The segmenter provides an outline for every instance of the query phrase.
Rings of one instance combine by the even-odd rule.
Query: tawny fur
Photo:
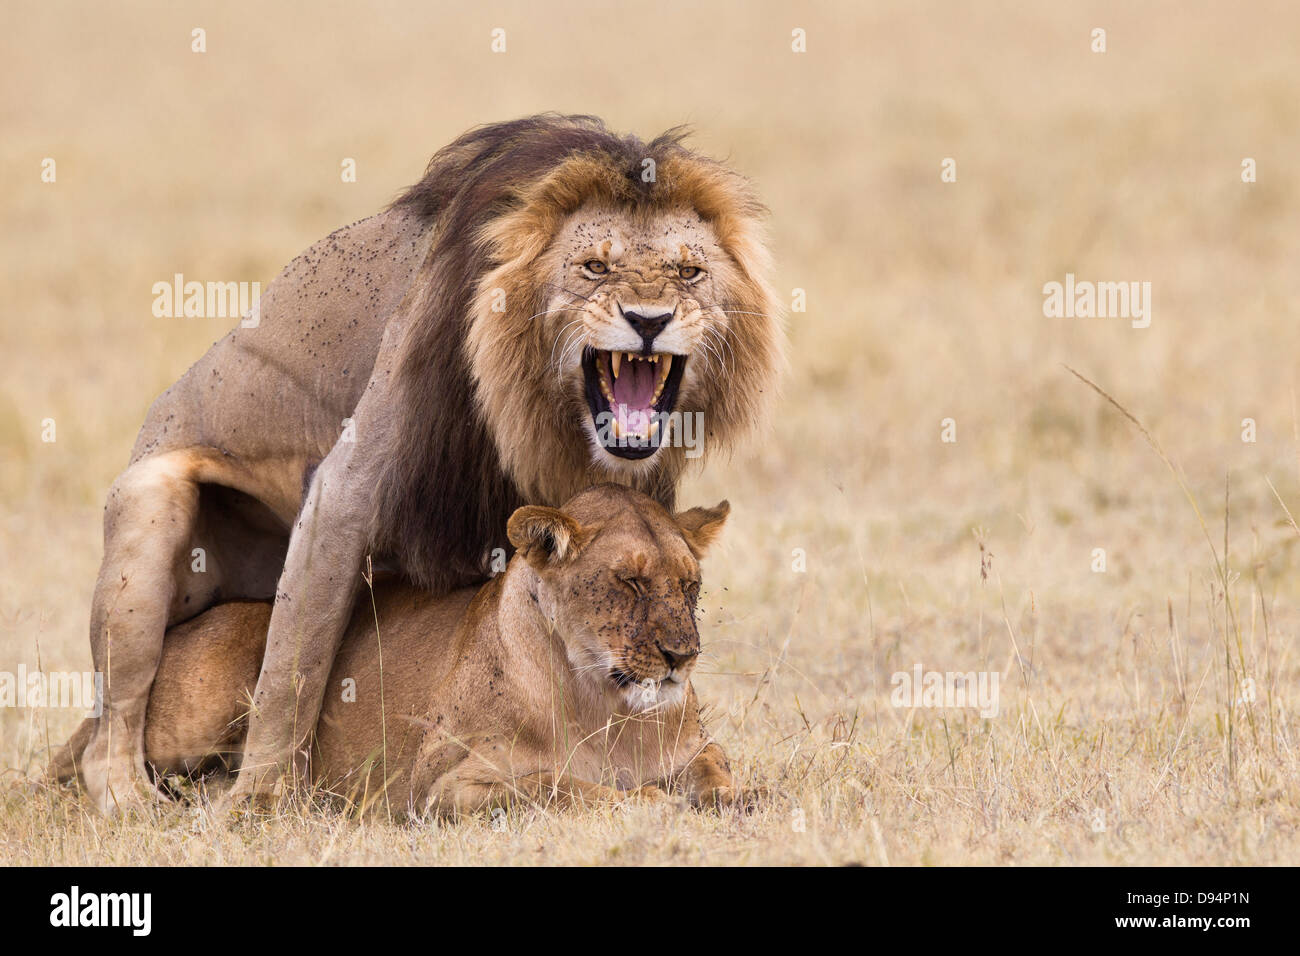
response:
[[[781,357],[782,333],[761,234],[762,208],[743,177],[683,147],[679,131],[646,142],[613,134],[590,117],[541,116],[473,129],[435,155],[424,178],[383,213],[335,232],[290,263],[262,297],[257,315],[221,340],[151,407],[127,467],[109,492],[104,519],[104,557],[92,602],[90,637],[96,669],[107,674],[104,715],[85,751],[85,777],[98,807],[108,813],[149,798],[143,740],[145,709],[168,629],[221,600],[276,598],[238,790],[245,794],[274,784],[315,724],[332,664],[369,558],[437,594],[484,581],[493,551],[510,552],[505,520],[524,501],[555,505],[596,481],[614,481],[642,490],[670,508],[687,458],[682,447],[667,447],[638,462],[615,457],[592,443],[591,415],[582,398],[581,349],[639,348],[620,309],[649,302],[676,310],[655,347],[674,354],[684,371],[677,410],[703,414],[703,456],[725,449],[764,420]],[[593,285],[581,272],[584,255],[608,258],[608,280]],[[705,266],[700,279],[687,283],[677,267],[688,258]]]

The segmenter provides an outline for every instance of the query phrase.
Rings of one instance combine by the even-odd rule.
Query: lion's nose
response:
[[[698,651],[693,649],[681,650],[670,650],[661,645],[657,645],[659,650],[670,670],[675,670],[691,662],[697,656]]]
[[[669,322],[676,311],[672,308],[660,307],[637,306],[634,310],[620,309],[622,315],[628,322],[636,333],[642,338],[644,351],[648,353],[652,350],[653,341]]]

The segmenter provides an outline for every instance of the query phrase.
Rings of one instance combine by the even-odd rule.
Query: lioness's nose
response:
[[[698,651],[690,649],[684,651],[680,650],[669,650],[661,645],[657,645],[659,650],[670,670],[674,670],[687,664],[697,656]]]
[[[620,310],[623,316],[643,341],[645,350],[649,352],[656,336],[661,332],[671,319],[675,310],[671,308],[661,307],[638,306],[632,310]]]

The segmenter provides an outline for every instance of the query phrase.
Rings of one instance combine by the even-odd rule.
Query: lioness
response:
[[[85,755],[85,781],[105,813],[151,797],[143,761],[143,718],[168,628],[225,599],[275,598],[236,797],[259,798],[270,791],[315,724],[336,650],[353,609],[367,555],[437,594],[485,580],[493,551],[507,552],[506,519],[522,503],[557,505],[596,481],[616,481],[646,492],[670,508],[686,459],[729,447],[763,420],[780,360],[782,336],[762,233],[763,208],[742,176],[684,147],[680,130],[647,141],[612,133],[593,117],[547,115],[482,126],[460,137],[434,155],[423,178],[383,212],[331,234],[290,263],[266,291],[257,308],[152,405],[125,469],[108,492],[104,517],[104,555],[92,602],[90,640],[96,670],[106,674],[105,710]]]
[[[700,582],[698,559],[723,527],[729,504],[672,514],[643,494],[608,484],[586,490],[559,509],[533,506],[517,509],[508,522],[509,539],[517,549],[505,572],[482,587],[435,597],[404,583],[380,584],[351,621],[333,666],[309,761],[313,782],[364,807],[448,816],[485,809],[511,800],[581,802],[663,797],[662,787],[679,787],[695,805],[726,805],[749,800],[735,789],[724,754],[703,730],[689,677],[700,648],[694,613]],[[218,755],[238,755],[247,703],[261,666],[271,606],[263,602],[224,603],[169,631],[148,705],[144,736],[146,758],[158,773],[192,773]],[[55,763],[60,777],[69,780],[93,726],[88,719]]]

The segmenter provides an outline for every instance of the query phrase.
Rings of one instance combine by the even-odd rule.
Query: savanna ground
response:
[[[2,276],[0,291],[0,668],[88,669],[87,615],[99,557],[101,504],[151,400],[228,328],[228,319],[155,319],[151,284],[172,277],[269,282],[288,259],[333,228],[370,214],[417,177],[432,150],[472,124],[544,110],[599,113],[617,128],[648,134],[686,120],[698,127],[695,143],[753,176],[770,205],[780,292],[805,289],[807,310],[790,315],[791,367],[772,432],[749,453],[692,478],[682,500],[735,506],[723,547],[707,560],[699,693],[714,705],[712,727],[742,776],[781,795],[749,818],[655,808],[577,813],[518,811],[501,831],[478,819],[447,827],[361,824],[338,815],[293,813],[233,829],[199,809],[165,809],[154,822],[105,823],[70,798],[17,785],[79,719],[67,710],[0,709],[0,863],[516,863],[1265,864],[1300,860],[1297,734],[1300,535],[1286,512],[1300,513],[1296,394],[1300,289],[1300,62],[1294,47],[1300,13],[1287,4],[730,4],[435,5],[21,4],[0,36]],[[1044,317],[1042,286],[1070,272],[1082,279],[1152,282],[1152,323]],[[927,670],[1000,673],[1000,713],[892,707],[890,677],[919,663]],[[1142,421],[1184,478],[1187,492],[1133,424],[1064,367],[1091,378]],[[507,52],[489,53],[490,30],[507,29]],[[190,52],[193,27],[207,29],[207,53]],[[1092,28],[1107,29],[1107,52],[1090,52]],[[358,182],[340,182],[343,158],[357,159]],[[57,160],[57,183],[41,183],[42,158]],[[940,182],[943,158],[957,160],[957,182]],[[807,53],[791,52],[793,28],[807,30]],[[1243,158],[1256,159],[1258,182],[1242,183]],[[41,441],[44,418],[56,420],[56,442]]]

